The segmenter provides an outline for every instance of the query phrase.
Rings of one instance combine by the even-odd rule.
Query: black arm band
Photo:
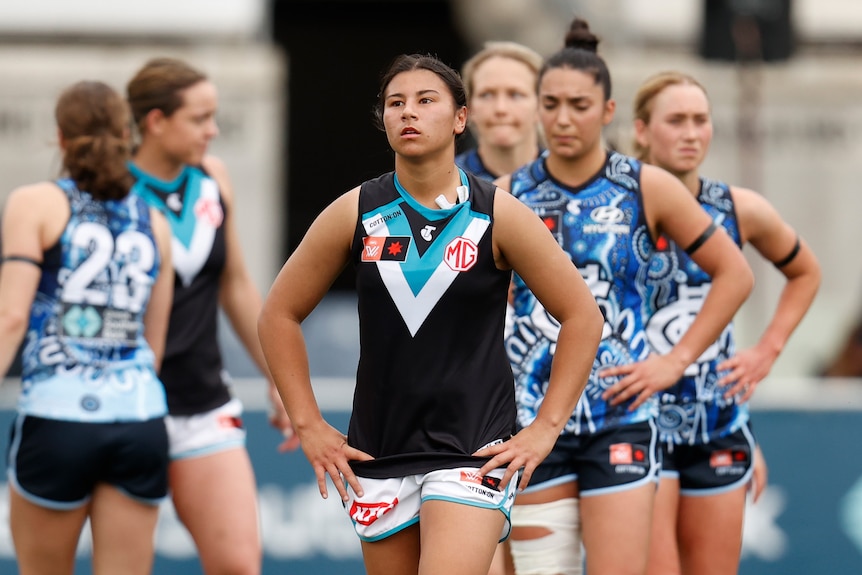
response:
[[[709,226],[704,230],[702,234],[691,243],[685,250],[686,254],[691,255],[705,243],[713,234],[716,230],[717,226],[715,222],[711,222]]]
[[[779,269],[787,265],[792,261],[793,261],[798,254],[801,246],[799,236],[797,235],[795,244],[790,253],[784,258],[777,262],[773,262],[774,266]]]
[[[9,256],[0,257],[0,264],[8,262],[20,262],[29,263],[41,268],[42,262],[26,256],[11,255]]]

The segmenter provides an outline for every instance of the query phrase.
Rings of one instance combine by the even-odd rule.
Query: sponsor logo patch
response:
[[[197,202],[194,208],[195,214],[199,220],[205,222],[213,228],[217,228],[222,224],[224,217],[224,213],[219,202],[211,198],[202,197]]]
[[[484,476],[472,471],[462,471],[460,473],[460,480],[464,482],[477,484],[499,492],[500,478],[492,476]]]
[[[458,237],[453,240],[446,246],[444,254],[444,260],[451,269],[457,272],[467,271],[474,266],[478,258],[478,246],[472,241],[464,237]]]
[[[402,262],[406,261],[407,253],[411,238],[408,236],[367,236],[363,238],[363,248],[361,257],[361,261],[365,262],[386,261],[393,261]]]
[[[590,218],[594,223],[584,225],[582,232],[588,234],[626,234],[630,233],[630,226],[624,222],[625,214],[620,208],[613,206],[599,206],[591,211]]]
[[[223,416],[218,417],[217,422],[218,426],[224,428],[234,428],[243,429],[243,423],[241,418],[236,416],[223,415]]]
[[[390,502],[366,503],[354,501],[350,510],[350,516],[355,522],[366,526],[370,525],[394,508],[399,503],[397,498]]]
[[[732,448],[730,449],[720,450],[713,452],[710,456],[710,466],[713,468],[725,467],[737,465],[746,465],[749,460],[749,455],[747,449],[737,448]]]
[[[627,443],[618,443],[610,445],[609,450],[609,461],[611,465],[615,466],[615,473],[632,473],[640,475],[645,474],[648,466],[647,450],[645,446]]]

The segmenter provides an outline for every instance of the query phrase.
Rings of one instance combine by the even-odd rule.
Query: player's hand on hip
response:
[[[344,502],[348,499],[345,481],[360,498],[363,494],[362,488],[348,461],[366,461],[374,458],[370,455],[348,445],[346,436],[323,420],[319,424],[303,430],[301,438],[301,446],[306,456],[313,467],[321,495],[324,499],[328,498],[327,479],[327,474]]]

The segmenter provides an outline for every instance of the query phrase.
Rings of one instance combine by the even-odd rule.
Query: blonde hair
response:
[[[543,58],[535,51],[523,45],[508,41],[490,41],[485,43],[483,48],[466,61],[462,68],[462,77],[467,91],[468,101],[471,96],[473,89],[473,77],[478,67],[490,58],[497,57],[507,58],[525,64],[537,78],[543,63]]]
[[[651,118],[653,100],[663,91],[670,86],[681,85],[689,85],[698,87],[708,96],[705,88],[691,75],[677,71],[664,71],[650,77],[642,83],[635,96],[633,105],[634,119],[643,121],[644,125],[649,125]],[[634,155],[641,161],[646,161],[649,156],[649,148],[640,145],[635,138],[633,142]]]

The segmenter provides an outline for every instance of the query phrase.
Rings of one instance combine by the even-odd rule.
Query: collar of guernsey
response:
[[[463,203],[469,196],[469,183],[465,171],[459,167],[457,167],[462,185],[465,189],[464,198],[459,194],[457,197],[457,203]],[[397,190],[401,193],[411,197],[413,196],[401,185],[396,172],[394,175],[394,183]]]

